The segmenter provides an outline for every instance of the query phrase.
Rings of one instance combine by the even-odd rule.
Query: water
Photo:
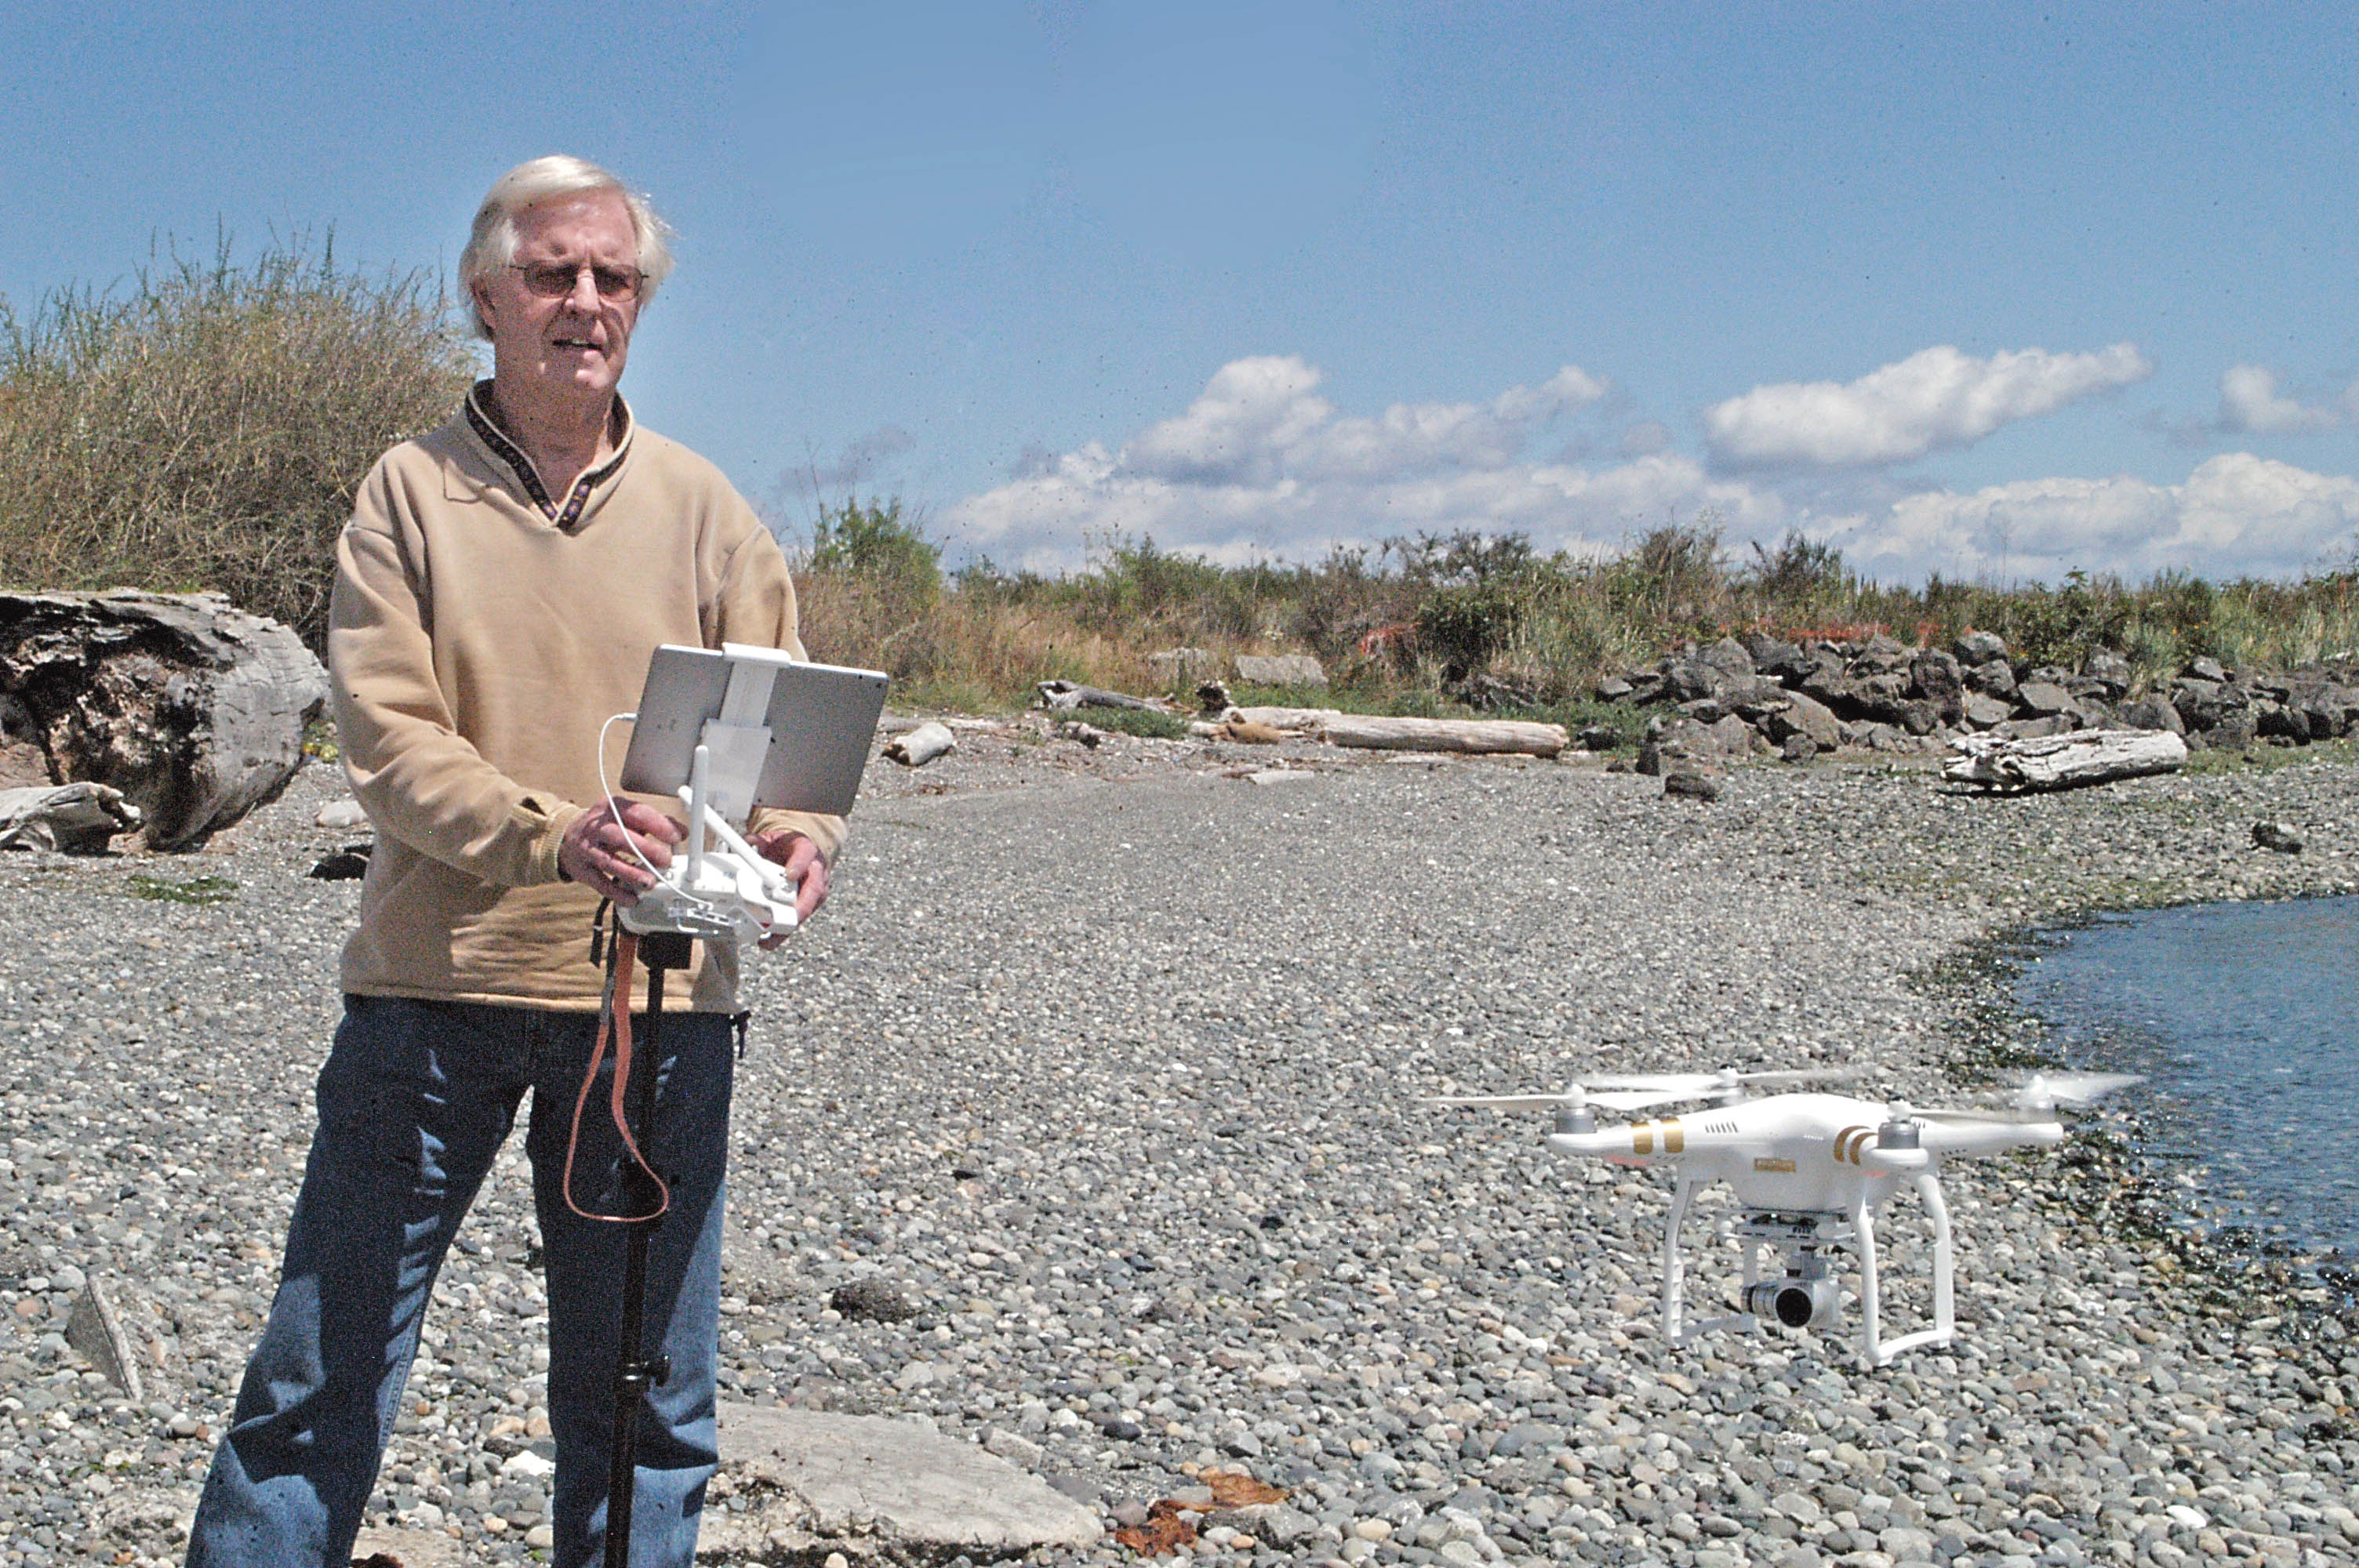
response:
[[[2087,926],[2047,935],[2017,984],[2019,1002],[2049,1023],[2073,1066],[2146,1073],[2150,1082],[2124,1097],[2146,1133],[2147,1152],[2183,1163],[2194,1179],[2189,1212],[2212,1229],[2248,1226],[2263,1248],[2359,1254],[2359,897],[2277,903],[2214,904],[2101,918]]]

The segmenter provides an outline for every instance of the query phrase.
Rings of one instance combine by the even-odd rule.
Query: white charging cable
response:
[[[619,827],[621,804],[607,778],[604,762],[606,739],[612,726],[618,721],[636,721],[636,712],[612,715],[600,729],[597,751],[597,770],[602,795],[610,812]],[[636,837],[625,827],[625,842],[631,852],[658,883],[665,880],[665,874],[652,864],[638,846]],[[683,889],[675,895],[685,903],[718,915],[717,905]],[[700,828],[691,823],[688,830],[694,833]]]

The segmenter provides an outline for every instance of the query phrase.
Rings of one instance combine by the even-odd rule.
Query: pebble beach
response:
[[[2125,1111],[2101,1109],[2064,1148],[1952,1164],[1943,1180],[1958,1244],[1958,1344],[1862,1371],[1852,1312],[1836,1331],[1660,1340],[1656,1314],[1668,1175],[1554,1159],[1539,1146],[1546,1119],[1426,1107],[1424,1096],[1554,1089],[1584,1072],[1865,1065],[1865,1095],[1953,1104],[2043,1049],[1995,968],[2011,935],[2097,908],[2359,892],[2359,768],[2341,747],[2035,797],[1973,796],[1913,758],[1736,767],[1709,804],[1592,759],[1444,758],[1111,737],[1089,749],[1024,721],[962,730],[959,749],[919,772],[875,762],[828,910],[777,953],[747,960],[753,1037],[738,1075],[723,1328],[723,1400],[908,1418],[984,1444],[1125,1527],[1174,1498],[1197,1533],[1183,1558],[1242,1563],[2049,1564],[2359,1562],[2359,1320],[2311,1274],[2215,1259],[2169,1226],[2169,1179],[2137,1162]],[[274,1282],[359,885],[306,874],[357,834],[316,825],[342,782],[313,765],[277,801],[194,856],[0,855],[0,1013],[10,1024],[0,1206],[0,1565],[172,1563]],[[522,1137],[505,1153],[442,1276],[372,1519],[451,1536],[468,1563],[546,1559],[545,1317]],[[67,1314],[96,1279],[143,1364],[134,1401],[63,1340]],[[1908,1327],[1926,1306],[1924,1230],[1907,1198],[1885,1212],[1888,1315]],[[1240,1471],[1285,1492],[1283,1502],[1224,1509],[1204,1482]],[[1726,1294],[1736,1251],[1695,1231],[1697,1291]],[[2258,820],[2293,826],[2300,854],[2255,848]],[[1136,1561],[1112,1539],[1071,1562]],[[707,1509],[740,1507],[724,1471]]]

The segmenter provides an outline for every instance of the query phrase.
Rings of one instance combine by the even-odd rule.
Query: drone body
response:
[[[2017,1094],[2012,1112],[1928,1110],[1826,1093],[1802,1092],[1745,1098],[1745,1084],[1857,1076],[1839,1069],[1828,1073],[1685,1074],[1593,1078],[1559,1095],[1446,1098],[1432,1104],[1555,1110],[1557,1128],[1544,1141],[1552,1152],[1634,1166],[1670,1165],[1678,1173],[1664,1242],[1663,1333],[1674,1344],[1721,1327],[1752,1331],[1766,1315],[1794,1328],[1825,1326],[1839,1315],[1840,1297],[1827,1255],[1849,1251],[1858,1264],[1862,1361],[1875,1368],[1912,1348],[1953,1340],[1953,1249],[1938,1173],[1944,1160],[2061,1142],[2066,1132],[2054,1109],[2059,1103],[2086,1103],[2135,1079],[2083,1075],[2036,1076]],[[1905,1187],[1918,1194],[1933,1229],[1931,1325],[1895,1338],[1884,1337],[1874,1213]],[[1734,1314],[1691,1322],[1685,1316],[1682,1230],[1697,1190],[1718,1181],[1734,1189],[1743,1215],[1726,1232],[1745,1244],[1744,1287]],[[1592,1106],[1631,1110],[1698,1098],[1712,1102],[1701,1112],[1600,1128]],[[1781,1277],[1765,1281],[1760,1268],[1765,1247],[1786,1253]]]

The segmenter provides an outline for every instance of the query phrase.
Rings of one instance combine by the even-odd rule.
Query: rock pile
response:
[[[1712,760],[1773,750],[1792,762],[1844,747],[1907,752],[1940,751],[1950,737],[1980,731],[2027,739],[2093,728],[2164,730],[2183,735],[2190,748],[2242,749],[2259,738],[2302,744],[2359,730],[2359,669],[2348,654],[2284,673],[2227,669],[2211,658],[2195,658],[2168,687],[2136,691],[2131,664],[2117,651],[2097,649],[2077,671],[2028,665],[1994,633],[1970,631],[1947,648],[1907,646],[1882,633],[1863,641],[1784,640],[1760,633],[1680,649],[1650,670],[1633,670],[1598,684],[1600,700],[1664,707],[1647,727],[1639,770],[1660,773],[1667,759]]]

